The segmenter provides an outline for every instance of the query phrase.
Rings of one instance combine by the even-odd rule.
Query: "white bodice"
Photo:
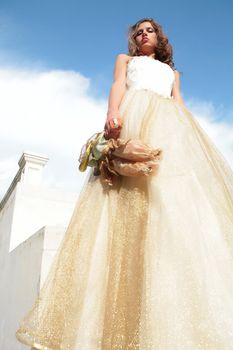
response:
[[[155,59],[149,57],[145,55],[146,56],[135,56],[128,62],[127,69],[127,73],[126,82],[127,88],[134,89],[148,89],[154,91],[160,95],[169,98],[173,98],[171,95],[172,88],[175,80],[175,75],[173,69],[167,64]]]

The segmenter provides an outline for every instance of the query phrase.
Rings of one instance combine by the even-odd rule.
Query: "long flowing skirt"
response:
[[[17,339],[35,349],[52,350],[118,350],[122,349],[159,350],[195,350],[199,349],[224,350],[233,350],[233,172],[228,163],[189,111],[175,100],[163,97],[150,90],[136,90],[128,89],[120,104],[123,126],[120,137],[124,139],[137,138],[154,147],[162,149],[163,154],[158,173],[152,176],[130,177],[120,177],[113,187],[101,182],[99,177],[91,173],[78,199],[69,224],[46,280],[35,303],[22,320],[16,333]]]

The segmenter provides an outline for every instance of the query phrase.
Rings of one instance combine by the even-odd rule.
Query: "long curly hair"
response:
[[[135,24],[129,27],[128,32],[128,55],[133,56],[138,56],[140,55],[139,50],[137,46],[136,39],[136,34],[138,30],[139,25],[144,22],[150,22],[155,31],[157,38],[157,45],[155,49],[155,58],[167,64],[174,70],[176,69],[176,68],[173,61],[173,49],[170,43],[169,42],[167,37],[163,31],[162,26],[158,23],[152,18],[148,17],[145,17],[136,22]]]

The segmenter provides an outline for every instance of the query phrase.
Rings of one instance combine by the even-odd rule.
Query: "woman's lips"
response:
[[[148,41],[148,38],[146,37],[142,39],[142,42]]]

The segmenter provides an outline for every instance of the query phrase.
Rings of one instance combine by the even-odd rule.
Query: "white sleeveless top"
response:
[[[149,57],[145,55],[146,56],[135,56],[128,62],[127,66],[126,87],[132,89],[148,89],[154,91],[163,97],[172,98],[171,93],[172,89],[175,79],[175,75],[173,69],[167,64],[155,59]]]

